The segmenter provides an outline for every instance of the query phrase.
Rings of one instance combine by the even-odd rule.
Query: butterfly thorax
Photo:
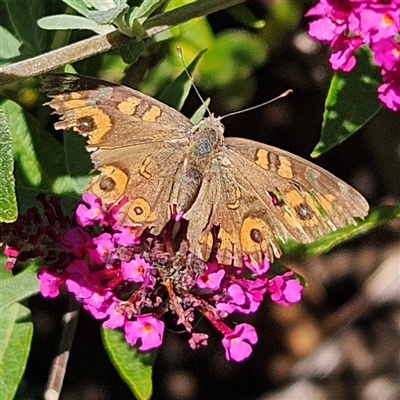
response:
[[[183,174],[181,176],[180,187],[177,204],[179,211],[187,211],[193,204],[196,199],[204,179],[208,174],[212,165],[212,162],[216,155],[221,152],[223,144],[223,136],[224,128],[219,118],[212,116],[204,119],[197,125],[192,128],[189,138],[189,145],[185,161]]]

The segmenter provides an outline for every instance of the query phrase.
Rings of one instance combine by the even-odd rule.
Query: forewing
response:
[[[44,77],[44,90],[52,99],[49,104],[61,118],[55,125],[56,129],[72,129],[88,138],[88,146],[95,169],[101,172],[86,189],[101,198],[105,204],[115,204],[126,196],[128,201],[119,212],[120,224],[136,225],[143,229],[151,226],[155,234],[159,233],[171,215],[170,198],[176,173],[181,167],[185,157],[188,144],[187,136],[192,126],[189,120],[177,111],[160,102],[132,89],[91,78],[70,74],[49,74]]]
[[[192,123],[184,116],[176,110],[152,98],[130,88],[91,78],[72,74],[47,74],[42,77],[44,82],[43,89],[52,99],[48,104],[61,116],[60,121],[55,124],[55,129],[72,129],[88,138],[88,149],[121,147],[152,142],[163,142],[188,136]]]

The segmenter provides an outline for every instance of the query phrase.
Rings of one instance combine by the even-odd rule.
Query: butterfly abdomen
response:
[[[197,197],[205,175],[209,173],[211,167],[212,161],[215,157],[217,153],[221,152],[223,141],[223,129],[217,118],[209,117],[201,122],[198,126],[194,128],[189,139],[190,143],[188,149],[186,159],[183,167],[184,170],[181,176],[177,205],[179,211],[188,211],[195,201]]]

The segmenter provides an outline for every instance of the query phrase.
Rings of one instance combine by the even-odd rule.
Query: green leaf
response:
[[[89,174],[93,167],[88,151],[86,149],[86,138],[72,131],[64,131],[64,145],[67,168],[69,174],[73,179],[75,191],[80,194],[85,186],[89,184],[91,178]]]
[[[25,369],[30,349],[33,331],[33,325],[30,319],[30,310],[26,307],[18,303],[14,303],[1,311],[0,318],[0,368],[1,374],[0,382],[1,400],[12,400],[17,390]]]
[[[0,108],[4,113],[9,123],[11,132],[13,136],[13,149],[15,161],[15,170],[16,184],[56,193],[75,193],[74,183],[67,171],[66,166],[64,152],[62,144],[40,126],[37,120],[30,114],[26,112],[16,103],[10,100],[7,100],[0,103]]]
[[[40,28],[37,24],[38,19],[45,15],[45,3],[41,0],[6,0],[7,9],[14,28],[17,34],[19,39],[23,42],[24,46],[22,49],[25,56],[31,56],[40,54],[48,50],[48,33]]]
[[[337,72],[333,78],[331,84],[325,104],[321,136],[320,140],[311,154],[312,157],[317,157],[331,148],[344,141],[358,130],[379,111],[381,106],[377,96],[377,88],[381,79],[378,67],[372,63],[370,51],[365,48],[361,48],[357,53],[357,65],[351,72]]]
[[[152,392],[152,369],[156,352],[141,352],[135,348],[130,346],[124,339],[122,332],[118,330],[106,329],[102,329],[102,334],[103,342],[112,362],[120,375],[128,385],[137,399],[142,400],[150,399]]]
[[[209,98],[204,101],[204,102],[195,112],[190,119],[191,122],[195,125],[199,123],[201,119],[203,119],[205,114],[208,112],[208,107],[210,103],[210,98]]]
[[[138,41],[137,42],[132,40],[122,46],[121,45],[120,52],[121,56],[124,62],[128,64],[131,64],[137,61],[140,56],[144,50],[145,48],[144,42],[142,40]]]
[[[167,0],[145,0],[139,5],[141,6],[133,8],[129,11],[128,16],[128,24],[131,25],[135,19],[140,18],[146,17],[153,13],[156,9],[162,5]]]
[[[325,235],[316,241],[306,245],[302,245],[294,241],[290,241],[284,245],[285,252],[299,256],[316,255],[325,253],[334,247],[358,236],[364,234],[377,227],[388,222],[388,221],[400,218],[400,206],[380,206],[372,209],[367,217],[363,220],[358,220],[358,225],[349,225]]]
[[[183,70],[180,75],[164,90],[159,99],[166,104],[179,110],[181,109],[189,93],[192,86],[192,82],[189,76],[191,76],[205,50],[203,50],[197,55],[187,68],[187,72]]]
[[[97,23],[101,25],[105,25],[113,23],[115,19],[124,14],[129,10],[129,6],[128,7],[124,4],[102,11],[96,10],[98,11],[88,11],[88,16]]]
[[[124,5],[128,2],[125,0],[83,0],[89,8],[94,9],[101,11],[106,11],[115,7],[125,6]]]
[[[106,34],[116,29],[111,26],[100,25],[92,20],[81,16],[78,16],[62,14],[63,15],[55,15],[44,17],[37,21],[38,25],[43,29],[52,30],[82,29],[87,29],[95,32],[99,34]]]
[[[12,151],[12,137],[7,120],[3,112],[0,109],[0,185],[1,189],[0,196],[0,222],[12,222],[16,220],[18,213],[15,192],[15,182],[13,173],[14,167],[14,163]]]
[[[6,279],[3,276],[0,281],[0,309],[1,311],[15,303],[28,298],[39,292],[39,284],[36,273],[38,263],[37,259],[29,262],[29,266],[17,275],[12,275]]]
[[[85,16],[88,16],[88,12],[90,7],[85,0],[61,0],[70,7],[74,9],[79,13]]]
[[[18,39],[5,28],[2,26],[0,26],[0,65],[4,65],[7,61],[11,63],[12,59],[18,57],[20,54],[20,50],[19,50],[21,43]]]

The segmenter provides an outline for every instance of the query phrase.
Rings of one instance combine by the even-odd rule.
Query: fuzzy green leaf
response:
[[[74,186],[74,182],[67,172],[63,146],[39,125],[38,121],[25,111],[16,103],[10,100],[0,103],[0,108],[4,113],[9,122],[10,128],[13,138],[13,150],[15,161],[15,175],[17,185],[39,189],[56,193],[76,193]]]
[[[0,65],[5,65],[7,62],[11,62],[13,58],[19,57],[20,53],[20,48],[21,42],[12,34],[8,30],[2,26],[0,26]]]
[[[142,400],[150,399],[152,392],[152,369],[156,352],[142,352],[131,346],[124,340],[123,334],[120,330],[103,329],[102,334],[103,342],[113,364],[120,375],[128,385],[137,399]]]
[[[90,19],[80,16],[62,14],[60,15],[54,15],[45,17],[38,20],[38,24],[42,29],[53,30],[83,29],[87,29],[95,32],[99,34],[106,34],[116,29],[111,26],[107,26],[101,25]]]
[[[0,368],[1,374],[0,382],[1,400],[10,400],[14,399],[15,394],[22,378],[26,365],[30,349],[33,331],[33,326],[30,316],[30,310],[17,302],[1,310],[0,319]]]
[[[15,182],[13,173],[14,167],[14,163],[12,149],[12,137],[7,120],[3,112],[0,109],[0,185],[1,189],[0,196],[0,222],[12,222],[16,220],[18,212],[15,191]]]
[[[107,10],[101,11],[98,10],[94,11],[90,11],[88,12],[88,16],[97,23],[101,25],[103,25],[112,24],[116,18],[117,18],[121,15],[126,13],[128,11],[129,7],[123,4],[119,6],[111,8]]]

